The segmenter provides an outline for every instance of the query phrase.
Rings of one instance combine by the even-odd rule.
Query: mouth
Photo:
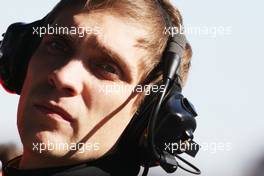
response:
[[[44,115],[48,117],[57,119],[69,122],[71,123],[74,120],[72,116],[65,110],[61,107],[55,104],[48,102],[42,102],[40,103],[36,103],[33,105],[35,109]]]

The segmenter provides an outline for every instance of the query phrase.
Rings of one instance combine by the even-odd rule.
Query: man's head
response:
[[[161,13],[157,7],[156,2],[151,0],[147,1],[112,0],[100,1],[67,0],[61,2],[51,13],[47,20],[51,25],[72,28],[80,28],[99,29],[96,33],[90,33],[80,37],[76,35],[45,35],[30,60],[20,99],[18,111],[18,128],[24,148],[24,153],[22,161],[35,160],[35,162],[23,167],[37,167],[41,164],[46,167],[55,165],[59,161],[63,161],[60,165],[65,165],[99,158],[111,150],[130,121],[142,99],[142,94],[133,92],[129,89],[123,89],[119,91],[105,92],[105,88],[113,86],[123,88],[134,87],[142,83],[153,69],[159,62],[168,38],[164,33],[165,24]],[[191,50],[188,44],[181,66],[181,77],[184,83],[188,72]],[[181,23],[181,16],[168,2],[164,2],[164,7],[172,17],[174,25],[179,27]],[[161,73],[157,72],[151,83],[157,82],[160,78]],[[40,156],[47,156],[40,162],[36,159]],[[83,149],[74,146],[83,146]],[[40,152],[40,147],[45,150]]]

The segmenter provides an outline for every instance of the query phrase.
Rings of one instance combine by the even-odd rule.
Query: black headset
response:
[[[145,168],[143,175],[147,175],[149,167],[160,165],[167,173],[172,173],[179,167],[194,174],[201,174],[199,169],[178,155],[182,153],[185,153],[195,158],[200,146],[193,141],[193,134],[196,128],[196,122],[195,118],[197,114],[193,106],[181,93],[182,88],[180,83],[179,70],[181,60],[187,41],[184,34],[179,33],[169,36],[168,42],[160,63],[152,71],[161,69],[163,73],[163,80],[157,84],[164,86],[163,92],[159,91],[146,96],[143,102],[138,109],[122,136],[119,144],[125,148],[129,145],[135,147],[140,157],[140,162]],[[3,35],[3,39],[0,43],[0,83],[8,92],[13,93],[20,94],[24,81],[29,60],[41,41],[40,37],[33,34],[33,28],[40,27],[45,24],[45,18],[29,24],[21,23],[17,23],[11,24]],[[164,18],[167,27],[172,27],[171,19],[159,0],[155,0]],[[178,159],[194,170],[187,169],[177,162]]]

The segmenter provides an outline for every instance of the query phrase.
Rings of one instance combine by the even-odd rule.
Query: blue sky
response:
[[[201,168],[203,172],[202,176],[218,176],[222,175],[233,176],[243,176],[253,168],[253,164],[257,162],[260,157],[264,157],[264,144],[262,131],[264,127],[264,123],[262,109],[264,94],[263,72],[264,60],[263,53],[264,25],[260,18],[264,16],[262,8],[264,7],[264,2],[259,0],[248,1],[228,0],[217,1],[207,0],[176,0],[175,3],[183,14],[185,27],[191,29],[201,30],[200,35],[196,34],[187,34],[189,40],[193,48],[194,55],[191,69],[188,81],[183,93],[194,103],[199,114],[197,118],[198,126],[195,136],[198,143],[203,144],[204,149],[202,149],[195,159],[190,159],[194,163]],[[26,22],[30,22],[41,18],[53,7],[57,0],[45,1],[18,1],[10,0],[1,2],[0,11],[0,19],[1,21],[0,32],[3,33],[9,24],[20,21]],[[7,94],[1,87],[0,92],[0,143],[12,141],[20,145],[18,134],[16,128],[16,110],[19,96]],[[166,175],[164,172],[157,168],[150,171],[154,175]],[[219,150],[214,151],[216,144]],[[179,171],[181,175],[189,175]],[[210,150],[206,150],[207,146]]]

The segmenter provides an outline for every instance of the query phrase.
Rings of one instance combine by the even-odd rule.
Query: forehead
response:
[[[96,38],[100,44],[105,46],[110,49],[122,56],[128,64],[133,67],[134,73],[132,74],[139,76],[140,74],[139,65],[141,65],[144,59],[147,55],[147,51],[145,47],[141,47],[140,41],[144,41],[147,35],[147,31],[144,29],[144,25],[139,23],[131,22],[130,20],[120,16],[116,13],[112,13],[108,10],[101,10],[89,12],[88,10],[78,10],[75,8],[67,8],[58,15],[53,23],[59,26],[66,26],[70,28],[81,28],[85,31],[83,37],[74,36],[78,43],[89,43],[90,39]]]

